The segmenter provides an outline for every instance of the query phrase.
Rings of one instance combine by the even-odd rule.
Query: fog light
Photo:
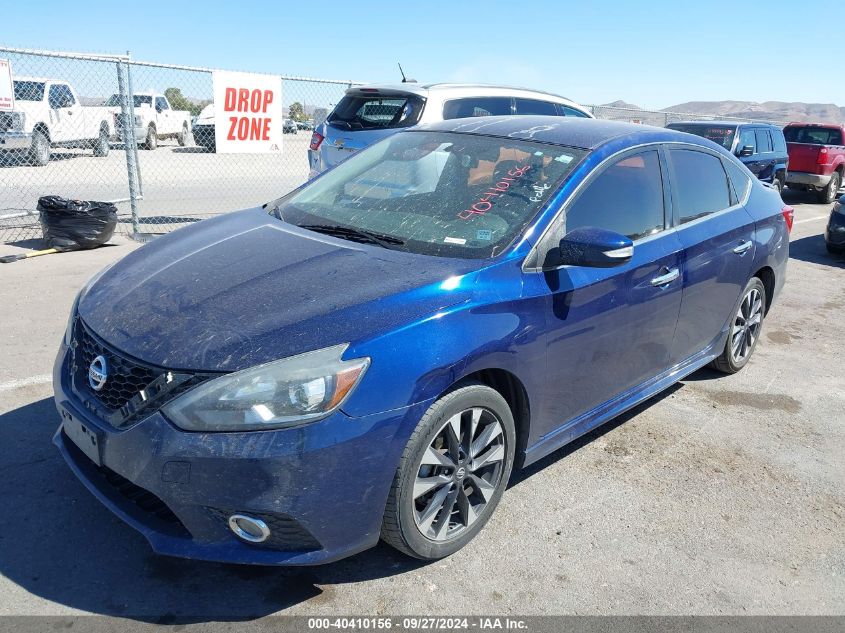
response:
[[[266,523],[262,520],[239,514],[235,514],[229,517],[228,522],[230,528],[235,535],[244,540],[253,543],[260,543],[265,541],[270,535],[270,531]]]

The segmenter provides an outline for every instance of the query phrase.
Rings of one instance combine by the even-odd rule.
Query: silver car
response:
[[[565,98],[548,93],[524,89],[484,85],[454,84],[440,84],[420,85],[412,83],[357,86],[349,89],[324,122],[315,127],[308,150],[310,179],[334,166],[353,153],[401,129],[450,119],[517,114],[563,116],[595,118],[586,108]]]

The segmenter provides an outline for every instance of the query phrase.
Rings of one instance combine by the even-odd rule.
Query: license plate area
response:
[[[66,410],[61,408],[63,429],[66,436],[90,459],[98,466],[102,465],[100,453],[100,443],[97,433],[85,425]]]

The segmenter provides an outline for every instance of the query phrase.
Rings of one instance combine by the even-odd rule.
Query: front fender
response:
[[[437,397],[462,378],[484,369],[503,369],[515,375],[525,385],[530,400],[539,390],[545,368],[545,346],[543,320],[522,298],[521,271],[517,262],[507,262],[502,265],[482,272],[472,281],[473,291],[469,300],[418,320],[364,343],[356,344],[347,351],[346,357],[368,356],[373,360],[361,383],[343,408],[344,412],[355,417],[408,406]]]

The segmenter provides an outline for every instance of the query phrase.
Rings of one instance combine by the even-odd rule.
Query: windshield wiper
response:
[[[403,245],[405,244],[404,240],[391,236],[356,228],[336,225],[308,224],[298,225],[302,228],[352,241],[374,244],[387,248]]]

